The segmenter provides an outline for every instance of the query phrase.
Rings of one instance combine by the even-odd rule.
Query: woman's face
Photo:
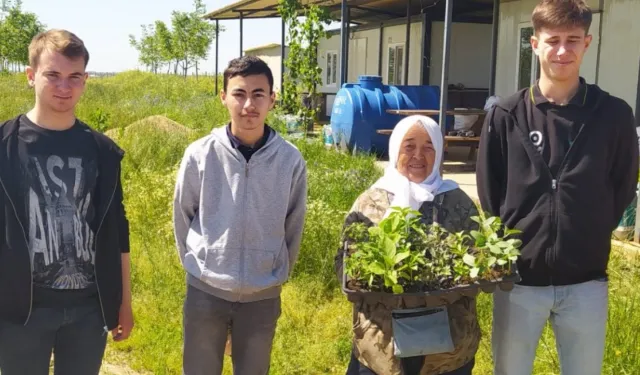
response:
[[[397,166],[399,173],[406,177],[411,181],[415,183],[422,183],[432,172],[436,157],[435,150],[428,132],[420,123],[415,123],[409,130],[404,137],[401,144],[400,149]]]

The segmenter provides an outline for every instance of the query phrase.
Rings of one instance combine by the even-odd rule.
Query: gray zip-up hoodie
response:
[[[231,144],[224,127],[213,129],[209,135],[194,142],[187,148],[179,169],[174,198],[174,231],[181,262],[186,270],[189,284],[222,299],[237,302],[250,302],[279,296],[282,284],[287,280],[298,257],[306,212],[307,183],[306,178],[306,164],[299,150],[276,133],[272,133],[265,145],[252,156],[249,162]]]

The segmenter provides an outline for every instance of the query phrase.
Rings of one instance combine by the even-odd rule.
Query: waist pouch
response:
[[[446,306],[441,306],[433,308],[421,308],[397,310],[392,310],[392,323],[394,346],[394,355],[400,358],[452,352],[455,348],[453,342],[449,322],[448,312]]]

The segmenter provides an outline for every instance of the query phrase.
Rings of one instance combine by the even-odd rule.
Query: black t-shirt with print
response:
[[[33,267],[34,306],[66,306],[93,302],[98,293],[95,283],[95,236],[89,224],[95,217],[94,197],[98,173],[97,152],[91,132],[78,121],[69,129],[62,131],[53,131],[37,126],[23,115],[20,122],[19,139],[25,144],[26,155],[21,155],[27,210],[29,214],[29,227],[25,229],[28,237],[29,249]]]

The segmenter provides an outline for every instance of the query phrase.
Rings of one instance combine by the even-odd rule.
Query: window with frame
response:
[[[539,77],[540,73],[540,68],[537,56],[534,54],[531,44],[531,38],[534,34],[533,27],[529,25],[519,27],[519,36],[517,77],[517,90],[529,87],[535,83]]]
[[[395,44],[388,47],[388,60],[387,83],[389,85],[402,85],[404,78],[404,44]]]
[[[336,51],[327,51],[326,54],[325,78],[325,86],[333,86],[337,85],[337,73],[338,59],[338,55]]]

